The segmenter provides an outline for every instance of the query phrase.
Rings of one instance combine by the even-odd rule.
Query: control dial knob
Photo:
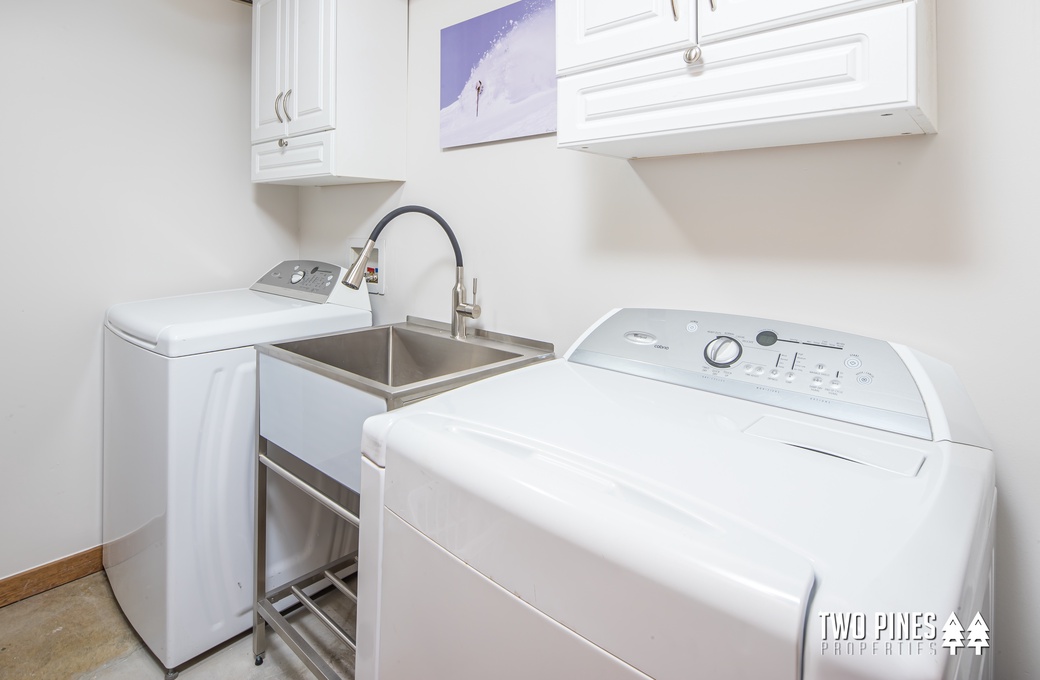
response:
[[[740,358],[742,354],[742,347],[739,341],[734,338],[727,336],[718,336],[705,347],[704,354],[705,360],[712,366],[723,368],[728,368],[737,362]]]

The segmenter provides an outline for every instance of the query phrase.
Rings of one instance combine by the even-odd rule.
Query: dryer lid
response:
[[[247,289],[238,289],[118,304],[108,309],[105,326],[121,338],[167,357],[177,357],[336,332],[371,325],[371,311],[334,304],[319,304]]]

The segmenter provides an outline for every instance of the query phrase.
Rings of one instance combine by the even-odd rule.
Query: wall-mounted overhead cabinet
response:
[[[639,21],[616,14],[616,20],[597,23],[590,8],[597,0],[558,0],[558,146],[630,158],[681,154],[936,132],[935,22],[934,0],[837,2],[833,0],[676,0],[674,15],[670,0],[646,0],[641,21],[657,15],[683,25],[683,17],[693,15],[688,39],[678,43],[668,34],[655,44],[634,31]]]
[[[254,0],[251,133],[252,143],[252,179],[256,182],[315,185],[404,180],[407,50],[407,0]]]

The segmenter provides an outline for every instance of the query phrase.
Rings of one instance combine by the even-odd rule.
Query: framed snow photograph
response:
[[[523,0],[443,29],[441,33],[440,148],[446,148],[556,132],[555,17],[554,0]]]

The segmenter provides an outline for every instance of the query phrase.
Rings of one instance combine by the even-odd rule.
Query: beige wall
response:
[[[1040,629],[1040,458],[1032,431],[1040,371],[1025,345],[1040,334],[1037,269],[1040,171],[1032,160],[1040,145],[1040,129],[1032,119],[1040,108],[1040,7],[1029,0],[939,4],[941,133],[935,137],[857,142],[633,162],[556,151],[551,137],[441,152],[437,140],[439,29],[506,3],[495,0],[411,0],[408,183],[302,190],[278,187],[252,187],[247,180],[249,8],[229,0],[56,0],[0,4],[0,81],[18,104],[0,107],[4,162],[0,166],[0,269],[7,277],[0,310],[0,578],[97,545],[100,539],[101,324],[105,307],[114,302],[244,285],[272,262],[299,254],[344,262],[346,237],[365,237],[382,213],[405,202],[424,203],[445,215],[459,234],[470,275],[480,276],[481,326],[552,340],[561,351],[609,307],[653,304],[766,316],[864,333],[914,346],[956,365],[993,436],[998,452],[998,614],[995,629],[1000,678],[1030,678],[1040,662],[1031,634]],[[377,321],[394,321],[409,313],[446,320],[452,273],[448,242],[431,224],[403,217],[389,230],[388,295],[374,301]]]
[[[101,332],[105,309],[114,302],[248,285],[273,263],[298,254],[296,189],[253,187],[249,181],[249,6],[226,0],[50,0],[46,2],[0,2],[0,131],[0,270],[4,282],[0,314],[0,578],[97,546],[101,539]]]
[[[939,2],[940,82],[940,135],[865,141],[630,162],[556,150],[553,136],[442,152],[438,147],[439,29],[507,3],[497,0],[410,0],[409,180],[404,184],[302,190],[301,197],[301,252],[305,256],[345,259],[345,238],[366,236],[382,213],[403,203],[422,203],[442,213],[459,234],[469,274],[479,276],[484,327],[552,340],[562,352],[582,330],[611,307],[631,305],[705,309],[783,319],[856,332],[908,344],[955,365],[996,442],[999,492],[996,643],[1000,679],[1034,677],[1040,659],[1033,636],[1040,627],[1040,457],[1034,431],[1040,368],[1028,344],[1040,335],[1038,256],[1040,252],[1040,172],[1034,158],[1040,150],[1040,127],[1033,120],[1040,108],[1040,8],[1031,0],[996,3]],[[412,313],[447,321],[452,274],[451,250],[440,231],[424,217],[401,217],[388,230],[387,296],[373,300],[377,322],[392,322]]]

